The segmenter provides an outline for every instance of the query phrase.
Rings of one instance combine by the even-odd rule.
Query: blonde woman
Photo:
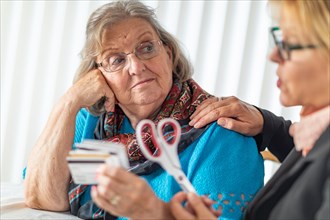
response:
[[[245,219],[307,219],[330,219],[330,127],[330,80],[329,43],[330,1],[326,0],[302,1],[296,0],[288,1],[271,1],[270,6],[276,11],[278,16],[279,28],[272,28],[271,33],[275,41],[276,46],[270,56],[271,60],[279,65],[276,73],[278,77],[277,85],[280,90],[280,101],[285,106],[302,106],[301,121],[291,126],[289,130],[275,130],[285,136],[290,132],[294,142],[294,149],[287,155],[280,168],[274,176],[256,196],[249,205],[245,213]],[[171,201],[171,210],[176,219],[207,219],[216,218],[203,203],[201,199],[193,194],[178,193]],[[239,117],[245,123],[251,120],[249,118],[256,118],[258,122],[255,127],[247,124],[248,129],[241,132],[254,135],[259,132],[264,132],[262,128],[263,120],[268,118],[260,119],[260,113],[252,106],[236,100],[240,105],[239,109],[245,109],[244,118],[241,113]],[[223,123],[224,127],[233,126],[232,129],[241,130],[237,126],[240,122],[233,122],[231,118],[226,118],[227,123]],[[186,210],[180,203],[186,200],[190,203]],[[287,149],[292,146],[284,147],[279,145],[279,148]],[[278,140],[279,144],[287,141]],[[276,134],[279,138],[282,135]]]

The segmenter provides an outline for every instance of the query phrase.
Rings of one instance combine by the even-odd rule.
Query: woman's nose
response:
[[[279,47],[274,47],[269,56],[269,59],[274,62],[276,63],[280,63],[283,62],[283,58],[281,57],[280,52],[278,48]]]
[[[128,56],[128,72],[130,75],[134,75],[142,73],[144,71],[145,67],[144,63],[133,53]]]

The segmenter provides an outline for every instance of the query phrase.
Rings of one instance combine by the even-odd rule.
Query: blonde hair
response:
[[[297,16],[297,20],[300,24],[300,28],[306,32],[310,33],[308,37],[315,43],[320,46],[320,48],[325,57],[325,58],[329,59],[330,51],[330,33],[329,29],[330,23],[330,0],[280,0],[282,1],[274,0],[270,0],[271,5],[279,5],[281,9],[287,9],[296,14]]]
[[[90,71],[96,67],[96,58],[102,51],[102,33],[110,26],[123,20],[136,17],[144,19],[153,27],[163,44],[169,47],[172,51],[173,77],[181,81],[185,81],[191,77],[193,70],[191,65],[187,58],[184,55],[177,40],[158,23],[154,10],[151,8],[138,1],[132,0],[121,0],[105,4],[92,13],[87,23],[86,32],[86,39],[85,44],[80,54],[81,58],[81,62],[79,66],[73,81],[76,82]],[[105,100],[103,97],[94,105],[86,109],[88,109],[93,115],[99,115],[105,112],[103,105]]]

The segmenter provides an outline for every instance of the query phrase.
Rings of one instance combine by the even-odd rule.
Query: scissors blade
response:
[[[196,190],[195,189],[189,180],[184,173],[181,168],[173,168],[173,169],[170,174],[171,174],[184,192],[192,192],[196,194],[197,194]]]
[[[162,145],[164,146],[161,147],[163,151],[163,157],[166,158],[166,162],[165,166],[171,166],[168,168],[170,171],[171,167],[174,167],[174,169],[180,169],[181,171],[181,166],[179,158],[177,152],[177,148],[171,149],[166,146]]]

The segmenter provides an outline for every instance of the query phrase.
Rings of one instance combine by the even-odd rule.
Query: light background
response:
[[[29,153],[46,123],[49,114],[53,106],[71,85],[74,74],[79,62],[79,54],[84,42],[85,25],[91,12],[108,1],[2,1],[1,0],[1,182],[21,182],[22,170],[26,164]],[[262,0],[254,1],[243,0],[175,1],[160,1],[143,1],[148,5],[154,7],[160,21],[168,31],[178,38],[195,69],[193,77],[206,91],[218,96],[227,96],[234,95],[250,103],[265,108],[294,121],[298,120],[299,108],[282,108],[278,99],[279,92],[276,87],[275,65],[267,61],[269,50],[269,39],[268,30],[271,25],[270,15],[267,11],[267,2]]]

